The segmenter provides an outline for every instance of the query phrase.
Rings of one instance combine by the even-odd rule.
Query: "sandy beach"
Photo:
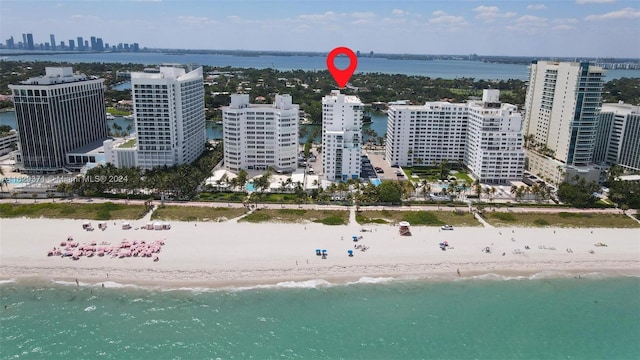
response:
[[[358,280],[363,277],[424,278],[451,278],[493,274],[512,276],[528,276],[543,272],[578,273],[601,272],[625,275],[640,275],[640,234],[638,229],[496,228],[458,228],[448,231],[435,227],[411,226],[412,236],[400,236],[396,225],[361,225],[328,226],[314,223],[300,224],[255,224],[228,222],[172,222],[170,230],[134,230],[144,225],[143,221],[132,221],[133,229],[123,230],[120,221],[109,221],[107,230],[102,231],[97,228],[97,221],[92,221],[95,230],[90,232],[82,229],[83,220],[23,219],[1,219],[0,224],[0,279],[21,279],[38,278],[73,281],[77,279],[84,283],[109,283],[148,285],[226,287],[322,279],[338,283]],[[47,252],[70,236],[78,243],[119,244],[123,239],[150,242],[162,239],[165,243],[159,255],[159,261],[138,257],[114,258],[110,256],[73,259],[56,256],[47,256]],[[316,255],[316,249],[327,250],[326,259]],[[445,240],[450,245],[443,251],[438,245]],[[355,243],[352,236],[363,237]],[[353,250],[353,257],[348,256],[348,250]],[[366,247],[364,252],[355,246]],[[608,246],[594,246],[601,242]]]

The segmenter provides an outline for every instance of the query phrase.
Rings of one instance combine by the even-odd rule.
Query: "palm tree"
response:
[[[495,196],[496,191],[497,191],[495,187],[493,186],[490,187],[490,192],[491,196],[490,201],[494,201],[493,200]]]
[[[11,191],[11,196],[15,201],[16,204],[17,202],[18,193],[14,191],[12,193]]]
[[[510,193],[513,195],[517,202],[517,196],[516,196],[518,189],[519,188],[515,185],[512,185],[510,189]]]

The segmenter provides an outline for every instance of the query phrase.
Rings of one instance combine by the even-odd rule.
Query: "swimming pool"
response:
[[[381,185],[381,180],[379,179],[371,179],[369,180],[374,186],[378,186]]]
[[[251,192],[255,192],[256,190],[255,185],[252,183],[246,183],[245,188],[247,191]]]

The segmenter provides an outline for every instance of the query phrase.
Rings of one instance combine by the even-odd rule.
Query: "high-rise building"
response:
[[[292,103],[291,95],[275,95],[275,104],[249,104],[249,94],[234,94],[228,107],[223,108],[224,160],[225,167],[231,171],[248,170],[264,170],[272,166],[276,171],[287,172],[294,171],[297,167],[298,141],[299,106]]]
[[[93,51],[97,51],[98,49],[97,42],[97,38],[95,36],[91,36],[90,38],[90,42],[91,50]]]
[[[359,179],[361,169],[361,152],[363,105],[358,97],[341,94],[339,90],[333,90],[330,95],[324,96],[322,100],[322,156],[324,177],[331,181],[345,181],[349,179]]]
[[[19,139],[19,153],[17,157],[17,167],[22,171],[30,173],[52,173],[65,170],[67,162],[65,158],[67,153],[107,138],[108,129],[105,116],[106,111],[103,79],[92,79],[83,74],[75,75],[70,67],[46,67],[46,75],[29,79],[18,85],[9,85],[14,99]]]
[[[26,36],[26,46],[27,50],[34,50],[35,48],[33,37],[33,34],[29,33],[27,33]]]
[[[54,34],[50,34],[50,46],[51,50],[56,50],[56,43],[55,36]]]
[[[600,169],[593,166],[593,158],[598,126],[598,116],[601,103],[604,73],[603,69],[586,63],[546,61],[532,62],[530,69],[530,77],[525,102],[525,113],[524,126],[527,139],[527,156],[529,160],[529,171],[549,181],[560,182],[578,175],[589,180],[598,180]]]
[[[13,49],[15,46],[14,39],[12,35],[10,38],[6,40],[6,45],[8,49]]]
[[[71,39],[67,42],[69,42],[69,50],[75,50],[75,41]]]
[[[206,139],[204,93],[204,83],[202,67],[187,73],[184,68],[172,67],[161,67],[158,73],[138,72],[131,73],[132,94],[134,110],[135,125],[137,132],[137,165],[144,169],[148,169],[158,166],[170,166],[193,162],[204,152]]]
[[[85,50],[84,46],[84,42],[83,37],[77,37],[77,44],[78,50],[82,51]]]
[[[468,125],[465,156],[465,164],[473,175],[473,177],[481,182],[503,184],[513,180],[521,180],[524,172],[525,157],[523,147],[522,116],[515,105],[499,102],[499,90],[483,90],[483,97],[482,102],[472,101],[468,103]]]
[[[606,103],[602,105],[600,116],[600,128],[598,134],[598,139],[594,158],[594,162],[609,165],[618,164],[624,171],[640,171],[640,107],[622,103]]]
[[[446,102],[428,102],[424,105],[391,105],[388,110],[387,132],[385,148],[385,158],[390,165],[408,166],[435,165],[444,160],[451,162],[458,161],[463,162],[466,141],[468,109],[466,104],[457,104]]]

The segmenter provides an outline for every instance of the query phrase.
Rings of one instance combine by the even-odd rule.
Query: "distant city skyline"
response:
[[[22,33],[34,33],[36,43],[47,43],[51,33],[59,40],[75,39],[80,32],[99,34],[115,43],[125,39],[149,48],[230,50],[292,51],[325,52],[337,46],[346,46],[364,53],[459,54],[518,56],[595,57],[640,58],[640,8],[636,0],[499,1],[465,0],[433,1],[345,0],[341,1],[291,0],[258,1],[252,0],[174,1],[170,0],[68,1],[0,0],[0,38],[3,42],[13,35],[17,43]]]

